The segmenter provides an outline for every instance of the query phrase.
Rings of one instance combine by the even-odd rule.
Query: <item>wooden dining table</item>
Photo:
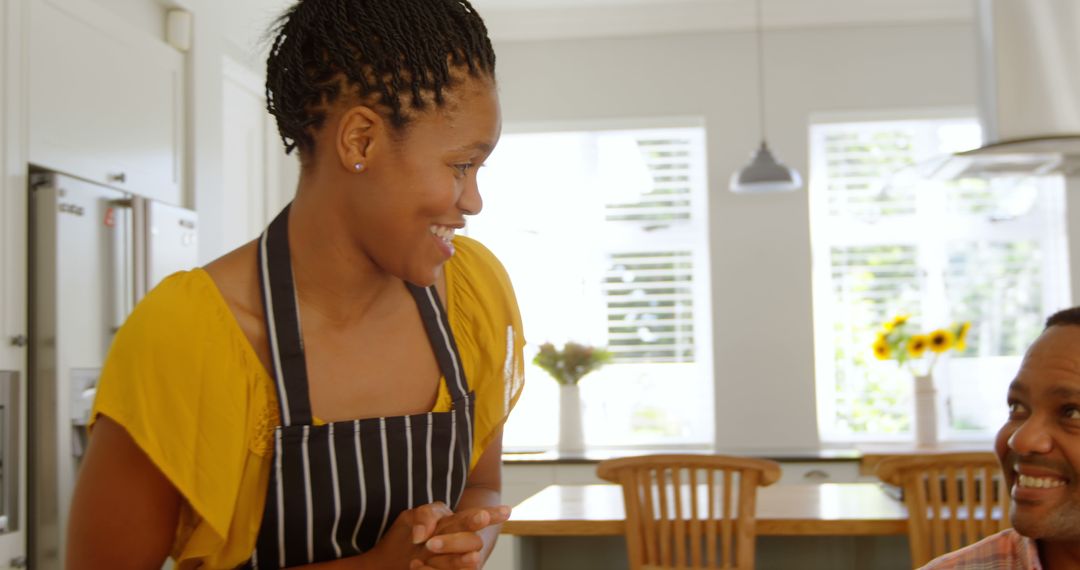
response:
[[[757,506],[758,568],[903,568],[909,564],[906,550],[907,514],[904,504],[878,483],[775,485],[759,489]],[[622,490],[618,485],[551,485],[514,507],[510,520],[502,525],[502,534],[516,537],[517,570],[556,568],[625,568],[625,544],[622,540],[625,526]]]

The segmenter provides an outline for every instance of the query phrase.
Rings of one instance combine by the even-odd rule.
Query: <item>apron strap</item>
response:
[[[288,226],[288,215],[291,206],[286,206],[263,233],[259,241],[260,282],[269,344],[282,426],[311,424],[313,420],[309,395],[307,370],[300,325],[298,307],[289,249]],[[428,338],[453,400],[457,401],[468,394],[469,390],[456,343],[445,311],[434,286],[424,288],[405,282],[416,303]]]
[[[430,343],[434,351],[440,369],[447,383],[448,390],[455,401],[467,395],[469,391],[457,346],[445,311],[434,286],[424,288],[405,282],[413,296],[419,311]]]
[[[307,371],[300,330],[298,307],[290,258],[288,232],[288,215],[291,205],[283,209],[261,236],[259,246],[260,283],[273,368],[272,373],[275,379],[282,424],[286,426],[312,424],[312,416],[308,390]]]

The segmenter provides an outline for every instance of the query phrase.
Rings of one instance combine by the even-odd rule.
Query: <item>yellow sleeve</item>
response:
[[[519,310],[509,276],[497,258],[479,242],[463,236],[457,236],[454,240],[456,253],[446,267],[448,316],[461,356],[467,379],[476,396],[474,456],[473,465],[490,443],[496,431],[502,426],[521,393],[524,377],[523,348],[525,343]]]
[[[181,520],[177,541],[186,541],[192,534],[211,535],[203,544],[223,545],[229,536],[246,463],[250,460],[249,443],[252,371],[262,370],[255,356],[237,344],[239,335],[228,327],[236,325],[207,273],[200,270],[175,274],[164,281],[139,304],[114,339],[100,379],[92,417],[104,414],[123,426],[139,446],[182,495],[192,512],[188,522]]]

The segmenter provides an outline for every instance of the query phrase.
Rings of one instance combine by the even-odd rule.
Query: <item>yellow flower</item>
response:
[[[955,337],[952,331],[942,329],[938,329],[929,334],[929,344],[928,348],[935,353],[942,353],[947,351],[952,348],[955,342]]]
[[[907,349],[908,355],[912,358],[920,358],[928,347],[929,339],[924,335],[914,335],[908,340]]]
[[[902,325],[906,323],[911,315],[905,315],[903,314],[895,316],[891,324],[894,327]]]
[[[887,341],[884,336],[879,335],[873,346],[874,353],[877,359],[882,360],[888,360],[891,356],[891,349]]]
[[[971,324],[970,322],[961,323],[957,329],[955,342],[953,348],[959,352],[966,350],[966,340]]]
[[[885,322],[882,326],[884,333],[888,333],[893,331],[892,330],[896,327],[895,326],[892,321],[888,322]]]

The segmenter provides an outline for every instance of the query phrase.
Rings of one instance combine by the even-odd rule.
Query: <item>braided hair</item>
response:
[[[314,134],[325,122],[329,106],[342,96],[356,96],[360,102],[378,109],[399,133],[410,123],[414,111],[424,110],[430,103],[439,108],[445,104],[444,91],[455,85],[455,72],[466,71],[470,76],[494,78],[495,57],[485,25],[468,0],[300,0],[277,20],[272,31],[275,36],[268,56],[266,88],[267,110],[275,117],[287,154],[297,147],[303,155],[314,149]]]

